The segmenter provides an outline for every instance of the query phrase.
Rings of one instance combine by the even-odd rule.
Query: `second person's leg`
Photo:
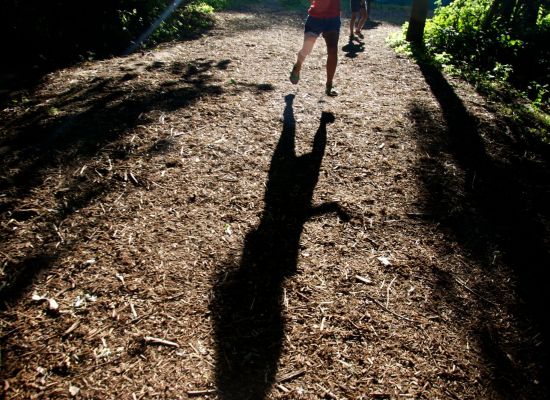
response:
[[[357,13],[356,12],[352,12],[351,14],[350,25],[350,32],[349,39],[350,41],[354,39],[354,31],[356,30],[355,26],[357,17]]]
[[[366,9],[366,5],[363,3],[361,6],[360,13],[360,17],[356,27],[355,33],[361,38],[363,38],[361,31],[363,28],[368,18],[367,10]]]

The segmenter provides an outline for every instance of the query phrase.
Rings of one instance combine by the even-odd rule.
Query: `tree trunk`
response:
[[[413,0],[412,4],[412,8],[411,15],[407,32],[406,36],[406,40],[414,43],[419,44],[423,42],[423,36],[425,24],[428,12],[428,0]]]
[[[524,0],[520,2],[523,3],[522,16],[522,24],[524,29],[532,29],[536,28],[536,25],[538,17],[539,10],[541,6],[541,0]]]
[[[517,0],[494,0],[488,13],[485,22],[485,26],[489,26],[493,23],[497,22],[506,26],[510,26],[512,21],[513,14],[516,7]]]

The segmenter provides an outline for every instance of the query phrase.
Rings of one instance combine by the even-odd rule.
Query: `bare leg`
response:
[[[293,67],[290,78],[290,80],[293,84],[297,84],[299,80],[299,76],[301,69],[302,65],[306,58],[311,52],[313,48],[317,38],[315,34],[305,33],[304,38],[302,49],[298,52],[297,56],[297,60]]]
[[[317,38],[317,36],[310,34],[305,33],[307,34],[304,35],[304,40],[302,48],[298,53],[297,58],[296,65],[298,69],[299,70],[300,70],[302,65],[306,58],[311,52],[313,48]]]
[[[363,6],[360,11],[360,18],[357,24],[355,32],[357,34],[359,34],[364,26],[368,18],[368,15],[366,10]]]
[[[335,75],[338,59],[338,47],[339,31],[331,31],[329,32],[324,32],[323,36],[325,40],[327,48],[327,59],[326,70],[327,78],[326,83],[327,93],[332,89],[334,75]]]
[[[355,27],[356,17],[357,19],[357,14],[356,12],[352,12],[351,14],[350,25],[350,39],[353,39]]]

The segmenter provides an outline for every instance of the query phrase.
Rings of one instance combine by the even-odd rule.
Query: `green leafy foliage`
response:
[[[459,71],[483,89],[508,87],[526,95],[537,108],[548,108],[548,91],[550,63],[550,53],[548,43],[550,39],[550,19],[548,10],[541,6],[534,27],[525,23],[525,0],[510,0],[509,4],[516,5],[508,15],[498,10],[499,0],[456,0],[447,6],[437,8],[432,19],[426,22],[424,45],[426,52],[438,63],[444,67]]]
[[[220,0],[214,0],[212,1],[194,1],[177,10],[155,30],[145,45],[150,46],[162,42],[178,39],[194,37],[201,32],[212,27],[214,22],[212,17],[216,8],[212,4],[220,7],[224,7],[224,2]]]
[[[183,2],[165,19],[156,28],[148,39],[143,45],[147,47],[158,44],[160,42],[192,37],[203,31],[212,27],[213,23],[213,14],[216,9],[220,9],[226,6],[226,0],[189,0]],[[143,2],[136,2],[133,9],[123,8],[117,10],[123,31],[128,32],[131,37],[135,38],[157,20],[170,5],[172,1],[152,0]]]
[[[489,97],[500,114],[504,116],[520,130],[525,137],[541,142],[550,143],[550,111],[549,107],[550,89],[549,75],[550,67],[550,23],[549,10],[541,6],[535,25],[528,28],[515,25],[512,14],[508,24],[500,18],[490,18],[489,12],[495,0],[456,0],[448,6],[437,8],[432,19],[427,21],[424,37],[424,46],[416,47],[405,39],[409,23],[404,24],[402,32],[390,36],[386,42],[399,54],[416,59],[420,63],[429,63],[442,69],[447,73],[462,77],[473,84],[478,91]]]

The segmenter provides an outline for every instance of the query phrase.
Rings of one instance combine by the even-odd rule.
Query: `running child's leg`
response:
[[[317,39],[317,35],[306,32],[304,36],[303,46],[297,55],[297,60],[293,67],[290,78],[290,81],[294,84],[298,84],[301,68],[303,63],[307,57],[311,52]]]
[[[327,48],[327,57],[326,72],[327,76],[326,83],[326,94],[332,96],[337,94],[332,90],[333,85],[333,81],[335,74],[338,61],[338,49],[339,31],[329,31],[323,33]]]
[[[355,24],[357,16],[357,12],[353,12],[351,13],[350,26],[350,33],[349,37],[350,41],[354,39],[354,31],[356,31],[355,26]]]
[[[362,37],[361,31],[363,28],[368,18],[368,16],[365,4],[362,4],[362,6],[360,10],[360,18],[357,24],[355,32],[358,36]]]
[[[302,48],[298,53],[297,60],[296,64],[300,67],[308,55],[311,53],[317,38],[317,35],[316,35],[309,33],[305,33],[304,35],[304,39]]]
[[[351,17],[350,24],[350,41],[354,39],[354,30],[356,33],[356,23],[359,18],[359,15],[361,3],[362,0],[350,0]]]

